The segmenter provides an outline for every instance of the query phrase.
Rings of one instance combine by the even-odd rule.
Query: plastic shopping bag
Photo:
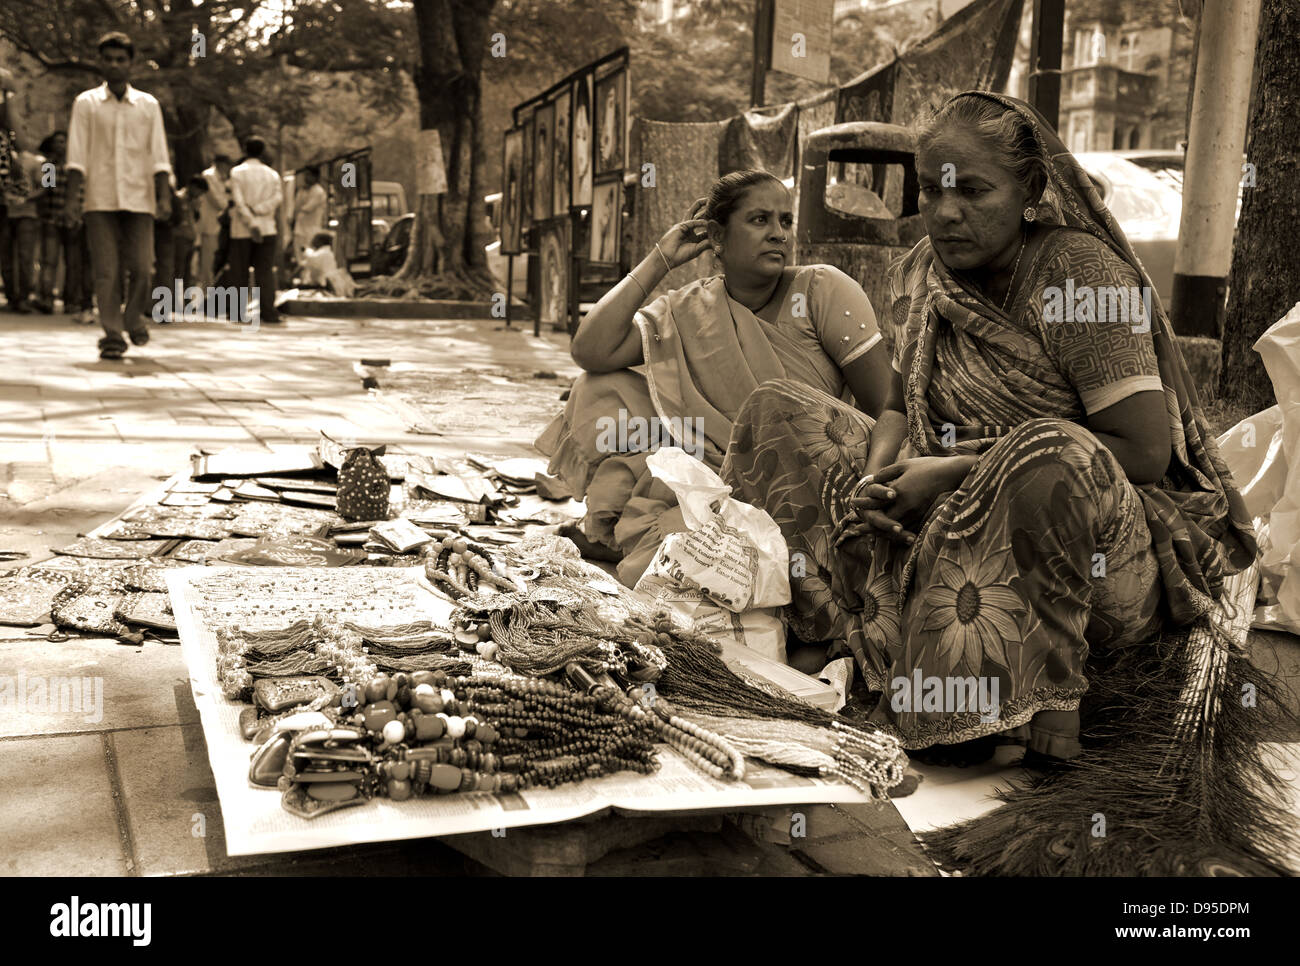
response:
[[[1261,605],[1256,611],[1254,627],[1300,632],[1300,302],[1264,333],[1255,344],[1270,377],[1279,404],[1243,420],[1219,438],[1220,451],[1242,493],[1248,512],[1254,517],[1260,545]]]
[[[699,591],[708,599],[738,614],[754,607],[777,607],[791,602],[788,548],[777,524],[766,511],[730,498],[730,488],[706,465],[677,447],[665,447],[646,458],[651,473],[670,487],[677,496],[687,530],[666,536],[645,574],[662,577],[682,587]]]

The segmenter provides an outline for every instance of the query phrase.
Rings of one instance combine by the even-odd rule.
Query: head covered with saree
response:
[[[1020,141],[1010,173],[1042,193],[1028,199],[1040,223],[1082,230],[1101,242],[1131,269],[1149,293],[1150,333],[1165,399],[1172,454],[1164,479],[1157,485],[1138,487],[1158,558],[1172,616],[1180,625],[1210,612],[1221,592],[1224,577],[1249,565],[1257,550],[1246,508],[1204,420],[1197,395],[1168,318],[1139,259],[1087,174],[1040,114],[1019,99],[982,91],[968,91],[951,98],[936,118],[989,116]],[[1041,417],[1083,420],[1077,392],[1044,350],[1041,338],[964,280],[965,264],[947,264],[940,253],[945,244],[928,237],[895,264],[892,316],[881,324],[887,342],[897,345],[896,361],[905,382],[911,455],[946,455],[982,452],[1017,425]],[[1085,284],[1094,262],[1083,260],[1071,269]],[[1051,280],[1030,278],[1024,286],[1047,285]],[[947,426],[942,442],[935,428]],[[948,248],[948,261],[960,261]],[[985,103],[956,103],[973,98]]]

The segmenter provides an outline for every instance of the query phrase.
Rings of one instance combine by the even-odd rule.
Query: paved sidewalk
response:
[[[196,449],[265,448],[314,442],[321,429],[338,438],[403,445],[423,453],[453,455],[468,450],[526,456],[539,427],[520,424],[509,438],[411,435],[399,417],[365,391],[352,365],[362,358],[412,362],[453,373],[472,368],[547,370],[576,376],[564,334],[506,331],[494,322],[291,318],[279,327],[250,328],[218,323],[185,323],[152,328],[153,342],[116,363],[97,360],[97,328],[75,325],[69,317],[0,314],[0,549],[28,551],[30,563],[110,518],[179,469]],[[180,649],[153,643],[138,648],[101,641],[46,642],[18,628],[0,627],[0,675],[102,677],[103,720],[89,722],[84,715],[33,710],[0,714],[0,718],[0,874],[171,874],[213,871],[428,873],[464,871],[461,855],[433,840],[271,857],[228,858],[207,754]]]

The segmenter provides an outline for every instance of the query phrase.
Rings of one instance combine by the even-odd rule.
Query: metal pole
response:
[[[762,107],[764,102],[766,73],[770,65],[774,8],[774,0],[755,0],[755,12],[753,28],[753,60],[751,84],[751,107]]]
[[[511,305],[513,285],[513,279],[514,255],[507,255],[507,273],[506,286],[505,309],[505,329],[511,329]]]
[[[1261,0],[1236,0],[1230,3],[1205,3],[1203,9],[1183,186],[1181,219],[1174,268],[1171,305],[1172,321],[1177,334],[1222,338],[1227,279],[1231,264],[1238,192],[1243,178],[1243,155]]]
[[[1028,101],[1055,129],[1059,127],[1059,116],[1064,23],[1064,0],[1034,0],[1032,15]]]

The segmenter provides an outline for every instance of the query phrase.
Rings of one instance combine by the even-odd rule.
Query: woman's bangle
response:
[[[649,294],[644,285],[636,277],[633,272],[629,272],[627,277],[634,281],[634,283],[643,291],[643,297],[648,298]]]
[[[664,262],[667,272],[672,272],[672,267],[669,263],[658,242],[656,242],[655,245],[656,250],[660,255]]]

